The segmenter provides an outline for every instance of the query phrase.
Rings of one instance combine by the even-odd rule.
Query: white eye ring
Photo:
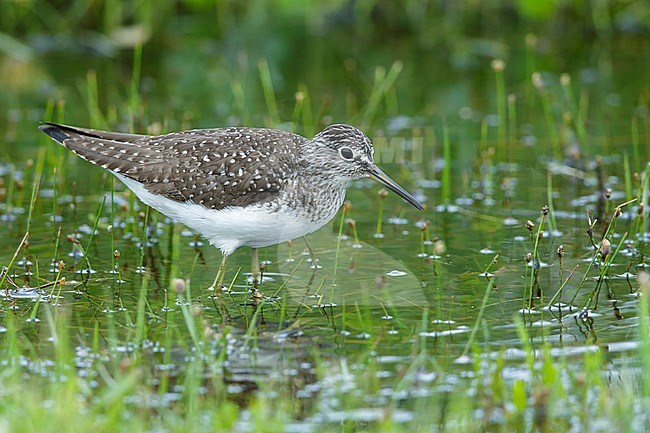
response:
[[[348,147],[342,147],[339,149],[339,153],[342,158],[346,160],[351,160],[354,158],[354,154],[352,150]]]

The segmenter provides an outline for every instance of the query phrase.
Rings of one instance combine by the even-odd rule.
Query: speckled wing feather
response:
[[[179,202],[191,201],[216,210],[231,206],[244,206],[271,200],[277,196],[290,178],[290,174],[300,162],[298,155],[300,146],[308,140],[299,135],[283,131],[258,128],[222,128],[186,131],[157,136],[147,136],[105,132],[53,124],[45,124],[40,127],[46,133],[86,160],[139,182],[151,192]]]

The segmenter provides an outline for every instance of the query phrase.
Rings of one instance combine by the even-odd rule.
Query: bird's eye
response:
[[[346,147],[341,147],[343,148],[340,148],[339,152],[342,158],[346,160],[352,160],[354,155],[352,150],[350,148]]]

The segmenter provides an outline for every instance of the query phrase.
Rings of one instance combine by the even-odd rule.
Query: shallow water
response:
[[[592,353],[603,355],[605,380],[639,380],[638,273],[648,267],[649,220],[641,220],[637,201],[623,207],[610,233],[612,261],[599,284],[602,256],[594,256],[617,206],[640,195],[638,178],[648,159],[650,124],[644,95],[643,60],[625,41],[612,41],[608,50],[580,49],[564,63],[541,43],[535,59],[553,72],[543,72],[556,131],[549,128],[537,89],[530,84],[530,52],[514,51],[508,61],[508,88],[516,97],[519,118],[504,140],[500,133],[493,73],[480,40],[468,39],[467,51],[455,50],[451,60],[404,52],[405,70],[377,112],[366,106],[351,109],[366,97],[373,77],[380,77],[396,65],[388,47],[379,47],[366,65],[349,52],[342,66],[304,65],[292,74],[289,61],[270,61],[283,121],[273,119],[254,75],[253,54],[240,52],[236,67],[205,67],[200,50],[156,52],[145,47],[145,69],[135,127],[142,132],[246,123],[309,132],[324,124],[342,120],[362,126],[376,143],[378,165],[428,206],[421,214],[390,193],[380,206],[379,187],[371,181],[356,181],[349,189],[350,210],[307,238],[317,260],[316,266],[303,240],[262,249],[264,303],[259,309],[251,302],[248,249],[242,247],[231,258],[225,280],[230,289],[216,293],[211,289],[221,258],[219,252],[193,233],[140,204],[120,183],[40,136],[34,126],[47,115],[42,102],[64,89],[68,123],[85,124],[92,115],[92,76],[99,71],[102,118],[92,117],[95,124],[127,131],[127,88],[120,84],[130,71],[122,55],[85,55],[65,49],[71,68],[63,70],[51,48],[34,43],[36,60],[23,65],[35,81],[12,89],[12,113],[0,115],[6,125],[0,165],[4,201],[0,204],[0,264],[8,266],[18,251],[2,288],[0,339],[14,332],[25,348],[19,363],[28,377],[57,381],[55,324],[64,324],[78,374],[92,390],[108,387],[102,372],[128,370],[130,359],[143,359],[150,392],[128,395],[124,403],[131,407],[171,407],[184,396],[189,376],[205,379],[197,389],[203,395],[222,392],[240,408],[239,430],[255,431],[248,404],[252,398],[281,396],[296,405],[285,431],[309,431],[319,426],[382,421],[390,405],[392,422],[427,425],[430,410],[443,419],[446,398],[456,393],[472,397],[497,374],[507,383],[532,382],[530,363],[543,366],[546,348],[552,360],[570,365],[561,382],[572,385]],[[333,104],[310,123],[294,114],[296,83],[305,78],[315,104]],[[485,409],[482,401],[466,411],[471,417],[495,424],[511,408]],[[444,185],[444,127],[449,130],[451,154],[448,202]],[[581,107],[571,107],[559,76],[567,68]],[[575,407],[573,393],[557,403],[556,413],[570,425],[579,425],[565,407]],[[320,40],[314,43],[332,63],[341,48]],[[526,262],[541,224],[539,259]],[[580,142],[577,115],[586,115],[587,140]],[[34,178],[43,173],[34,207],[29,206]],[[320,87],[321,80],[341,83],[352,75],[356,84]],[[630,409],[643,424],[644,405]],[[587,233],[588,219],[595,220],[592,245]],[[243,100],[235,89],[248,83]],[[28,229],[29,245],[18,248]],[[169,284],[172,277],[185,279],[184,283]],[[65,285],[46,285],[64,277]],[[553,206],[542,220],[543,205]],[[628,34],[642,48],[648,44]],[[523,46],[524,34],[512,38]],[[384,226],[377,237],[378,218]],[[555,132],[560,147],[552,147]],[[204,50],[216,49],[206,40]],[[191,36],[177,36],[186,44]]]
[[[290,397],[305,407],[296,414],[300,421],[286,428],[297,431],[345,422],[378,422],[388,402],[403,401],[391,415],[395,423],[419,422],[417,406],[490,375],[490,363],[477,371],[477,358],[466,356],[479,348],[481,358],[506,361],[502,376],[506,383],[531,380],[515,319],[519,318],[528,330],[533,345],[551,342],[551,358],[574,361],[577,370],[585,353],[602,351],[613,371],[621,366],[634,375],[637,327],[637,272],[648,267],[646,235],[634,230],[637,219],[635,204],[625,207],[612,237],[612,252],[624,233],[631,233],[607,273],[596,304],[584,309],[601,270],[591,264],[594,250],[586,233],[586,210],[599,208],[597,182],[554,177],[555,228],[545,219],[539,251],[541,261],[530,308],[531,267],[523,259],[533,248],[532,238],[540,222],[543,189],[530,180],[542,175],[508,165],[506,172],[494,171],[495,183],[517,183],[507,200],[496,193],[492,203],[473,192],[447,206],[435,206],[436,189],[421,188],[429,209],[421,216],[390,195],[385,202],[383,237],[375,237],[379,200],[376,186],[361,182],[350,187],[351,211],[307,238],[319,263],[316,268],[302,240],[260,250],[260,258],[266,265],[262,289],[267,299],[258,311],[250,299],[249,251],[243,247],[230,259],[226,281],[231,289],[217,293],[211,289],[221,255],[195,234],[136,203],[118,184],[113,207],[110,191],[73,197],[43,188],[38,195],[28,248],[22,249],[9,273],[17,285],[31,288],[5,291],[3,314],[13,316],[16,330],[28,340],[39,357],[23,359],[25,372],[41,378],[56,374],[46,312],[52,307],[70,319],[67,333],[74,347],[76,371],[92,387],[103,387],[97,366],[139,353],[152,367],[152,385],[166,376],[173,385],[167,393],[125,398],[125,404],[150,408],[169,407],[182,397],[189,362],[207,356],[222,360],[223,384],[208,382],[201,392],[223,386],[229,399],[244,403],[261,388],[291,389]],[[7,250],[15,249],[26,225],[27,209],[12,209],[0,228]],[[145,319],[149,335],[137,343],[133,338],[144,275],[147,279]],[[373,380],[380,391],[346,389],[352,378],[367,369],[371,358]],[[198,348],[188,330],[182,305],[188,305],[206,339]],[[407,378],[416,387],[402,390],[397,379],[419,362],[417,346],[426,350],[429,360]],[[104,208],[88,251],[91,272],[78,245],[87,248],[97,210],[104,200]],[[76,163],[67,177],[99,176],[96,169]],[[187,279],[185,292],[177,293],[169,285],[170,272]],[[63,277],[67,280],[64,287],[35,289],[37,285]],[[576,266],[576,271],[558,297],[555,292]],[[614,192],[608,209],[623,201],[622,193]],[[358,241],[345,218],[355,218]],[[239,429],[251,430],[244,413]],[[565,252],[561,264],[556,250],[562,244]],[[532,233],[524,227],[528,218],[535,223]],[[177,242],[177,258],[172,262],[172,242]],[[325,365],[328,371],[323,380],[316,372]],[[496,285],[484,299],[492,275]],[[592,266],[580,291],[581,276]],[[119,250],[119,259],[113,269],[114,250]],[[65,261],[61,274],[53,263]],[[171,346],[164,335],[175,332]],[[351,394],[364,403],[349,403]],[[619,179],[609,178],[612,186],[620,185]],[[55,238],[61,229],[56,257]],[[544,166],[536,157],[531,165]],[[619,163],[614,158],[605,169]],[[603,232],[601,222],[593,232]]]
[[[597,208],[597,188],[589,182],[564,179],[568,187],[556,190],[556,227],[551,231],[546,220],[540,248],[541,264],[537,278],[541,298],[535,294],[531,311],[527,300],[531,269],[523,259],[533,248],[532,235],[523,225],[527,219],[534,221],[536,233],[541,211],[517,197],[534,196],[535,187],[525,183],[522,175],[510,165],[506,176],[519,181],[517,191],[506,205],[465,198],[436,211],[427,210],[423,216],[405,206],[394,196],[387,197],[382,238],[374,237],[378,206],[377,187],[363,183],[351,186],[348,198],[353,205],[347,216],[356,219],[359,241],[344,220],[339,244],[340,217],[307,239],[319,262],[316,270],[302,240],[261,250],[261,258],[266,265],[262,290],[269,300],[263,311],[262,330],[277,330],[299,320],[302,340],[338,345],[344,342],[345,351],[373,342],[377,356],[409,356],[411,338],[421,336],[444,348],[438,355],[452,361],[461,355],[475,322],[491,274],[497,283],[485,304],[478,341],[489,351],[517,345],[517,334],[510,318],[519,314],[535,334],[557,342],[557,348],[624,343],[634,333],[638,270],[648,266],[644,240],[632,234],[608,271],[595,309],[583,310],[600,270],[594,267],[576,296],[582,274],[589,268],[593,252],[586,231],[586,208]],[[18,285],[36,286],[38,281],[53,281],[53,236],[62,227],[57,259],[66,262],[61,274],[67,281],[59,298],[40,298],[67,310],[77,319],[83,336],[110,314],[119,324],[127,312],[135,310],[143,274],[139,268],[143,235],[146,246],[142,260],[150,280],[147,298],[151,320],[162,320],[177,309],[183,295],[169,289],[171,231],[178,236],[177,276],[188,279],[193,302],[208,325],[215,326],[223,322],[214,296],[222,296],[236,328],[245,329],[253,309],[250,304],[249,252],[243,247],[232,258],[226,278],[231,290],[218,294],[208,289],[214,279],[221,255],[193,233],[157,214],[150,214],[144,236],[144,207],[133,201],[135,212],[128,210],[128,193],[118,186],[114,208],[110,201],[111,192],[82,196],[72,209],[69,196],[42,189],[35,208],[38,218],[31,231],[29,248],[21,251],[10,273]],[[28,321],[37,291],[9,290],[5,303],[27,331],[37,325]],[[26,211],[11,210],[16,219],[2,224],[2,239],[16,239],[24,231]],[[84,249],[89,239],[96,210],[107,197],[89,252],[91,274],[80,250],[71,240],[73,236]],[[636,224],[636,208],[630,204],[619,218],[613,241]],[[564,307],[545,308],[560,286],[560,274],[565,279],[577,265],[577,270],[553,304],[563,301]],[[113,249],[119,250],[118,274],[112,270]],[[422,190],[429,206],[434,196],[437,190]],[[565,253],[561,264],[555,250],[563,244]],[[52,196],[56,196],[57,219],[46,210],[55,209]],[[99,174],[92,168],[79,165],[79,170]],[[423,218],[430,218],[427,231],[423,231]],[[614,192],[612,204],[623,200]],[[109,215],[116,214],[111,225]]]

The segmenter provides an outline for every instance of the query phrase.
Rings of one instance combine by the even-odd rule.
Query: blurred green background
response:
[[[488,114],[496,114],[498,106],[492,60],[504,60],[506,89],[521,105],[517,135],[541,132],[533,129],[540,117],[531,75],[542,71],[547,87],[559,86],[559,74],[570,73],[573,84],[587,94],[591,133],[599,134],[620,124],[627,127],[636,107],[647,108],[650,53],[650,4],[644,0],[486,1],[263,1],[255,0],[233,1],[53,1],[3,1],[0,19],[0,78],[4,89],[0,94],[3,146],[32,138],[33,125],[44,117],[48,101],[66,105],[54,116],[73,124],[141,131],[161,129],[231,125],[282,126],[309,135],[325,124],[346,120],[372,132],[387,126],[387,119],[403,116],[391,124],[396,128],[433,125],[441,118],[468,129],[467,119],[479,124]],[[562,103],[554,100],[557,124],[562,124]],[[455,136],[465,132],[451,127]],[[14,155],[15,147],[2,151]]]
[[[646,0],[444,0],[229,1],[3,0],[0,4],[0,252],[19,283],[42,282],[30,272],[49,277],[84,280],[64,287],[61,296],[37,301],[8,292],[0,306],[0,399],[0,431],[171,431],[400,431],[598,431],[643,431],[650,391],[646,300],[636,279],[648,265],[648,209],[631,202],[618,217],[614,207],[628,200],[648,201],[647,164],[650,148],[650,3]],[[237,251],[228,266],[236,291],[225,298],[236,320],[228,322],[217,312],[214,292],[205,289],[214,280],[219,252],[153,211],[150,215],[109,174],[55,145],[35,128],[42,119],[126,132],[157,133],[182,129],[239,125],[281,128],[310,136],[332,122],[358,125],[373,139],[382,168],[428,205],[421,214],[391,196],[384,203],[375,184],[358,181],[350,189],[351,211],[311,237],[325,264],[317,280],[309,263],[299,260],[303,243],[261,250],[272,277],[263,290],[277,296],[260,310],[250,307],[245,276],[236,271],[250,266],[248,251]],[[596,267],[598,246],[607,232],[613,249],[607,266]],[[168,290],[173,276],[192,279],[192,293]],[[321,287],[349,300],[324,306]],[[586,235],[586,209],[598,224]],[[548,220],[539,215],[544,204],[550,205]],[[593,297],[602,290],[597,313]],[[494,272],[499,286],[486,281]],[[89,253],[80,253],[78,237]]]

